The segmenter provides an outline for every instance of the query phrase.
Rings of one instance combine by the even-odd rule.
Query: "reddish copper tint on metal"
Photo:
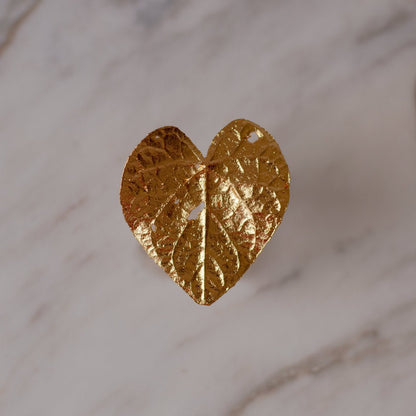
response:
[[[176,127],[163,127],[152,132],[138,145],[128,159],[122,178],[120,198],[124,216],[135,236],[151,258],[164,269],[175,282],[180,286],[199,304],[210,305],[235,285],[262,250],[279,225],[289,202],[289,189],[290,177],[288,167],[277,143],[265,129],[247,120],[239,119],[230,123],[216,135],[205,159],[186,135]]]

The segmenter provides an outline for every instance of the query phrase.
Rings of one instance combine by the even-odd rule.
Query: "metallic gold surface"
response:
[[[214,139],[205,159],[185,134],[175,127],[163,127],[152,132],[137,146],[127,161],[121,183],[120,199],[125,218],[137,239],[153,259],[198,303],[208,305],[212,304],[235,284],[254,261],[271,237],[280,223],[289,201],[289,170],[278,145],[268,132],[256,124],[240,118],[228,124]]]

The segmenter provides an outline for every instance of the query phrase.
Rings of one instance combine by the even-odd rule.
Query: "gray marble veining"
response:
[[[416,2],[412,0],[297,0],[293,1],[93,0],[6,0],[0,3],[0,305],[0,414],[9,416],[66,415],[319,415],[414,415],[416,404],[416,242]],[[293,180],[291,202],[282,225],[254,265],[231,291],[208,309],[195,304],[146,256],[125,225],[118,199],[121,174],[129,152],[150,131],[164,125],[178,125],[204,153],[217,131],[232,119],[244,117],[261,124],[276,137],[289,164]]]

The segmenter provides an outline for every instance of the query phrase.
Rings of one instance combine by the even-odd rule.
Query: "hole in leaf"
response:
[[[177,197],[174,201],[174,204],[178,204],[179,203],[179,199]]]
[[[205,207],[205,203],[203,202],[202,201],[199,205],[192,210],[188,217],[188,220],[192,220],[197,218],[199,214]]]
[[[195,165],[196,169],[199,170],[200,168],[200,164],[199,163]]]
[[[252,143],[253,143],[258,140],[258,136],[256,132],[252,132],[248,138],[248,141]]]
[[[151,228],[154,233],[156,231],[156,227],[154,223],[151,225]]]

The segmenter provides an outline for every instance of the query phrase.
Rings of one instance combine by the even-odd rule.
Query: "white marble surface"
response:
[[[416,66],[416,2],[412,0],[296,0],[290,1],[92,0],[0,0],[0,416],[163,415],[219,416],[278,415],[377,415],[412,416],[416,414],[416,125],[415,92]],[[205,153],[216,131],[238,116],[258,122],[278,138],[292,172],[292,200],[282,225],[253,267],[233,289],[211,307],[199,307],[147,257],[125,224],[117,196],[124,163],[132,149],[148,132],[163,125],[178,125]]]

